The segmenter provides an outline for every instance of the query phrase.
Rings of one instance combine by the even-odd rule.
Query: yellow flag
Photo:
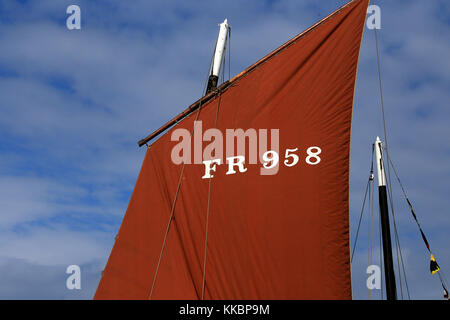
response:
[[[436,261],[432,253],[431,252],[430,263],[430,270],[432,274],[434,274],[440,270],[439,266]]]

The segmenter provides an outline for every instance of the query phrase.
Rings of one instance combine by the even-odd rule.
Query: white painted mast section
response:
[[[378,185],[381,186],[386,186],[386,179],[385,174],[383,157],[382,146],[383,145],[378,136],[375,142],[376,159],[378,176]]]
[[[220,27],[219,33],[215,50],[215,53],[212,68],[212,73],[209,75],[219,76],[221,66],[222,62],[223,54],[225,50],[228,32],[229,26],[227,22],[227,19],[225,19],[224,22],[219,25]]]

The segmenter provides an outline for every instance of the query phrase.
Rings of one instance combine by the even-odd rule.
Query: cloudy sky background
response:
[[[1,0],[0,9],[0,299],[92,299],[124,214],[145,153],[136,142],[200,97],[218,30],[217,24],[227,17],[232,27],[231,48],[231,72],[232,76],[345,3],[345,0],[225,1],[67,1],[63,0],[21,1]],[[384,1],[372,1],[382,9],[382,28],[379,32],[384,93],[391,156],[400,174],[424,230],[444,272],[450,270],[449,230],[450,226],[450,59],[450,4],[444,0]],[[351,221],[353,242],[368,173],[371,145],[377,135],[383,136],[376,64],[374,31],[366,28],[361,52],[354,108],[351,157]],[[394,184],[395,210],[411,297],[415,299],[441,299],[442,293],[438,278],[429,274],[427,252],[398,187]],[[355,299],[367,299],[368,295],[365,285],[367,261],[367,219],[363,223],[352,272]],[[82,290],[67,290],[65,269],[70,264],[80,265],[82,273]],[[66,28],[66,7],[74,3],[81,7],[82,29],[70,31]],[[373,256],[378,255],[377,244]]]

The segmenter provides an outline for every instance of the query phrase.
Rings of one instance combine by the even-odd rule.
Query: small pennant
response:
[[[433,255],[434,254],[431,254],[430,261],[430,270],[432,274],[434,274],[440,270],[439,266],[436,261]]]

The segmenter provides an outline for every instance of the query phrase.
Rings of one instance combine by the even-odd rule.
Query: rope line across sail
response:
[[[160,254],[155,272],[154,278],[149,298],[151,300],[156,282],[157,276],[162,258],[163,252],[164,251],[167,238],[171,223],[173,219],[175,207],[180,188],[183,175],[185,167],[185,163],[183,161],[182,169],[180,174],[178,183],[177,188],[173,202],[169,219]],[[211,58],[210,67],[203,87],[202,94],[205,93],[208,81],[209,74],[210,74],[215,53],[215,49],[217,44],[217,39],[214,46],[214,50]],[[193,128],[191,132],[191,137],[193,136],[195,128],[195,121],[197,121],[201,110],[203,101],[201,99],[200,102],[195,119]],[[146,141],[147,148],[151,148]],[[217,119],[216,122],[217,124]]]
[[[185,162],[183,162],[182,168],[180,174],[176,191],[172,205],[168,223],[164,237],[163,242],[158,261],[151,289],[149,296],[149,301],[150,299],[151,301],[154,290],[157,278],[158,273],[166,243],[171,224],[172,220],[173,220],[176,203],[181,185],[183,175],[185,167]],[[191,132],[191,137],[193,136],[195,128],[195,121],[197,121],[201,110],[202,109],[202,105],[200,105],[197,111],[196,118],[194,122],[193,128]]]
[[[211,189],[212,179],[209,179],[208,190],[207,210],[206,217],[205,234],[204,253],[203,272],[202,289],[202,293],[201,300],[204,300],[205,293],[206,275],[206,270],[207,252],[208,230],[209,223],[210,207]],[[220,110],[221,95],[220,90],[218,94],[219,96],[217,107],[215,123],[214,128],[217,128],[219,110]]]

